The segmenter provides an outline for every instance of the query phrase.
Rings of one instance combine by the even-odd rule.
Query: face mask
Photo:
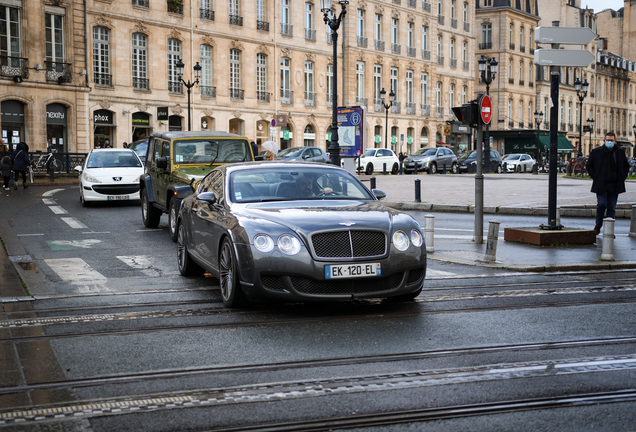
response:
[[[614,145],[614,142],[612,141],[607,141],[606,140],[605,145],[608,149],[612,149]]]

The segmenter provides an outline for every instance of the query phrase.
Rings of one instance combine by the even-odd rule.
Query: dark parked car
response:
[[[476,172],[476,166],[477,152],[473,151],[468,157],[459,159],[459,173],[468,172]],[[502,159],[499,153],[494,150],[490,150],[490,168],[487,172],[491,172],[502,173]]]
[[[282,149],[276,156],[276,160],[293,161],[319,162],[328,163],[330,160],[330,155],[318,147],[291,147],[293,148]]]
[[[347,300],[358,298],[390,297],[402,300],[413,299],[422,291],[426,270],[426,251],[422,229],[410,215],[383,205],[378,200],[385,195],[380,190],[369,191],[355,175],[329,164],[286,162],[252,162],[217,167],[204,178],[194,194],[184,199],[178,218],[178,266],[181,274],[188,276],[201,275],[207,271],[219,279],[222,301],[229,307],[240,307],[250,301],[269,299],[284,301]]]

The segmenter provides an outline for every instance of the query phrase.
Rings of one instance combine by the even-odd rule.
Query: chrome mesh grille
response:
[[[278,291],[284,291],[282,279],[280,276],[276,276],[262,275],[261,278],[261,285],[265,288],[269,290]]]
[[[386,238],[383,232],[375,231],[366,231],[352,230],[350,231],[341,231],[320,233],[314,234],[311,238],[312,246],[317,257],[324,258],[352,258],[382,256],[386,254]]]
[[[406,284],[409,285],[421,282],[422,279],[424,275],[424,268],[419,268],[421,269],[417,269],[411,270],[409,271]]]

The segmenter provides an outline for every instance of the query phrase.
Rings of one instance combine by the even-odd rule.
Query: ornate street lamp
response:
[[[498,63],[493,56],[490,62],[482,55],[478,61],[479,68],[481,79],[486,85],[486,95],[489,95],[489,91],[490,85],[493,81],[498,70]],[[489,124],[487,124],[485,129],[484,140],[485,144],[484,149],[484,159],[483,163],[485,164],[488,173],[490,170],[490,147]],[[487,73],[487,64],[489,64],[489,73]],[[481,146],[481,143],[477,144]]]
[[[589,83],[587,81],[581,82],[579,78],[576,78],[574,84],[578,99],[579,99],[579,143],[577,156],[582,158],[582,126],[582,104],[584,99],[586,98],[589,87]]]
[[[188,131],[191,131],[191,88],[198,84],[202,68],[197,61],[196,64],[193,68],[194,72],[195,81],[191,83],[188,79],[187,83],[183,78],[183,74],[185,66],[183,62],[179,59],[176,64],[177,72],[179,76],[181,82],[185,85],[187,89],[188,101]]]
[[[383,87],[381,91],[380,92],[383,108],[384,107],[386,115],[385,132],[385,148],[389,148],[387,147],[388,127],[388,113],[390,108],[393,104],[395,100],[395,94],[392,89],[389,95],[389,104],[385,104],[386,96],[386,92],[384,88]]]
[[[337,0],[341,7],[341,11],[338,17],[330,17],[332,0],[320,0],[321,11],[324,15],[324,22],[328,25],[331,30],[331,34],[333,47],[333,83],[332,106],[332,124],[330,129],[331,135],[331,141],[328,150],[333,164],[340,167],[340,149],[338,139],[338,118],[337,75],[337,50],[338,30],[342,20],[346,14],[346,5],[349,4],[349,0]]]
[[[594,124],[594,119],[588,118],[587,120],[587,124],[588,125],[584,126],[584,132],[589,132],[590,136],[590,150],[592,147],[592,135]]]
[[[535,111],[534,114],[534,119],[536,123],[537,133],[537,163],[541,166],[543,165],[542,162],[541,152],[539,138],[539,134],[540,126],[543,121],[544,117],[544,113]]]

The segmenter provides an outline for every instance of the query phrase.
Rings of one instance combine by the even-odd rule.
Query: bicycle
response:
[[[60,173],[62,170],[62,162],[54,157],[55,149],[53,149],[49,152],[44,154],[40,154],[36,159],[32,161],[33,165],[34,171],[47,173],[50,172],[50,167],[52,166],[55,173]]]

